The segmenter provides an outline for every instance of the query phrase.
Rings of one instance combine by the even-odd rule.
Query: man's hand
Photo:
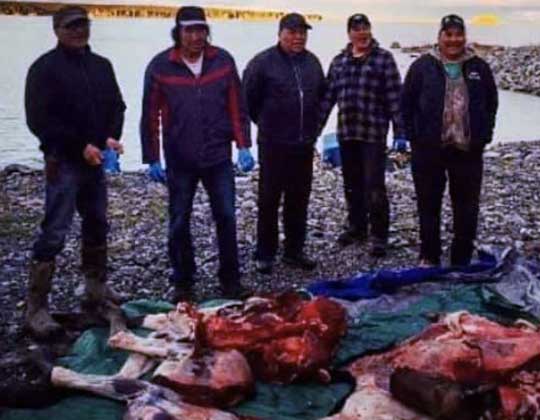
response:
[[[95,146],[91,144],[87,144],[84,150],[83,151],[83,156],[87,163],[92,166],[96,166],[102,163],[102,155],[100,149]]]
[[[109,137],[106,141],[106,146],[119,154],[123,154],[124,150],[123,146],[121,142],[111,137]]]
[[[159,161],[154,162],[150,163],[148,171],[148,174],[151,180],[156,182],[165,183],[166,183],[166,175]]]
[[[237,165],[242,172],[246,173],[252,170],[255,164],[254,159],[251,153],[249,148],[241,148],[239,149],[238,150],[238,158]]]
[[[395,138],[393,142],[392,149],[393,150],[399,153],[403,153],[407,152],[407,140],[403,138]]]

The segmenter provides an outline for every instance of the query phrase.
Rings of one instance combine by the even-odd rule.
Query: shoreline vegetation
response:
[[[125,4],[106,4],[78,3],[77,5],[85,8],[93,19],[105,18],[173,18],[178,10],[178,6]],[[206,14],[209,19],[227,20],[243,20],[254,21],[277,20],[287,13],[283,11],[212,7],[204,7]],[[0,1],[0,15],[23,16],[50,16],[58,9],[68,4],[60,2],[50,2],[6,1]],[[319,14],[304,14],[309,21],[320,21],[324,18]]]

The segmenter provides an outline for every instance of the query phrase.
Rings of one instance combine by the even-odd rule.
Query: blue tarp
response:
[[[480,282],[492,281],[496,278],[495,273],[501,267],[494,255],[482,252],[479,256],[479,260],[471,265],[463,267],[451,267],[415,268],[396,270],[376,270],[371,272],[358,274],[352,277],[339,280],[321,281],[314,283],[308,287],[308,291],[314,295],[330,297],[353,301],[361,299],[367,299],[379,297],[383,294],[392,293],[399,288],[404,286],[421,283],[437,281],[451,281]]]

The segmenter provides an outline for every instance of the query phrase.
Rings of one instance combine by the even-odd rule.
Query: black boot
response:
[[[51,289],[52,275],[53,277],[55,266],[54,261],[49,261],[45,262],[33,260],[31,263],[29,281],[26,299],[26,304],[25,325],[33,336],[39,339],[49,339],[59,335],[63,332],[62,326],[54,320],[49,313],[48,308],[48,295]]]
[[[81,252],[82,262],[82,269],[85,279],[85,297],[83,300],[83,306],[87,306],[91,307],[96,304],[100,304],[110,300],[117,305],[123,303],[128,300],[125,296],[117,292],[106,284],[107,278],[107,245],[93,246],[88,246],[83,244]]]

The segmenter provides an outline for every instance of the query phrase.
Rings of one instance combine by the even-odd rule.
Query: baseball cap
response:
[[[176,17],[176,24],[182,26],[203,25],[208,26],[206,19],[205,12],[203,8],[196,6],[182,6],[178,11]]]
[[[65,26],[69,24],[78,20],[84,20],[89,21],[87,10],[82,7],[69,5],[61,8],[53,14],[53,27],[56,28]]]
[[[291,13],[284,15],[281,19],[279,23],[279,29],[280,31],[285,28],[290,29],[296,29],[301,28],[308,29],[312,29],[312,26],[308,24],[304,16],[298,13]]]
[[[463,31],[465,30],[465,23],[463,19],[459,16],[455,14],[445,15],[441,20],[440,32],[441,31],[443,31],[453,27],[459,29]]]
[[[348,21],[347,22],[347,30],[350,31],[352,27],[357,26],[363,25],[366,26],[371,27],[371,24],[369,19],[366,14],[360,13],[356,13],[349,17]]]

